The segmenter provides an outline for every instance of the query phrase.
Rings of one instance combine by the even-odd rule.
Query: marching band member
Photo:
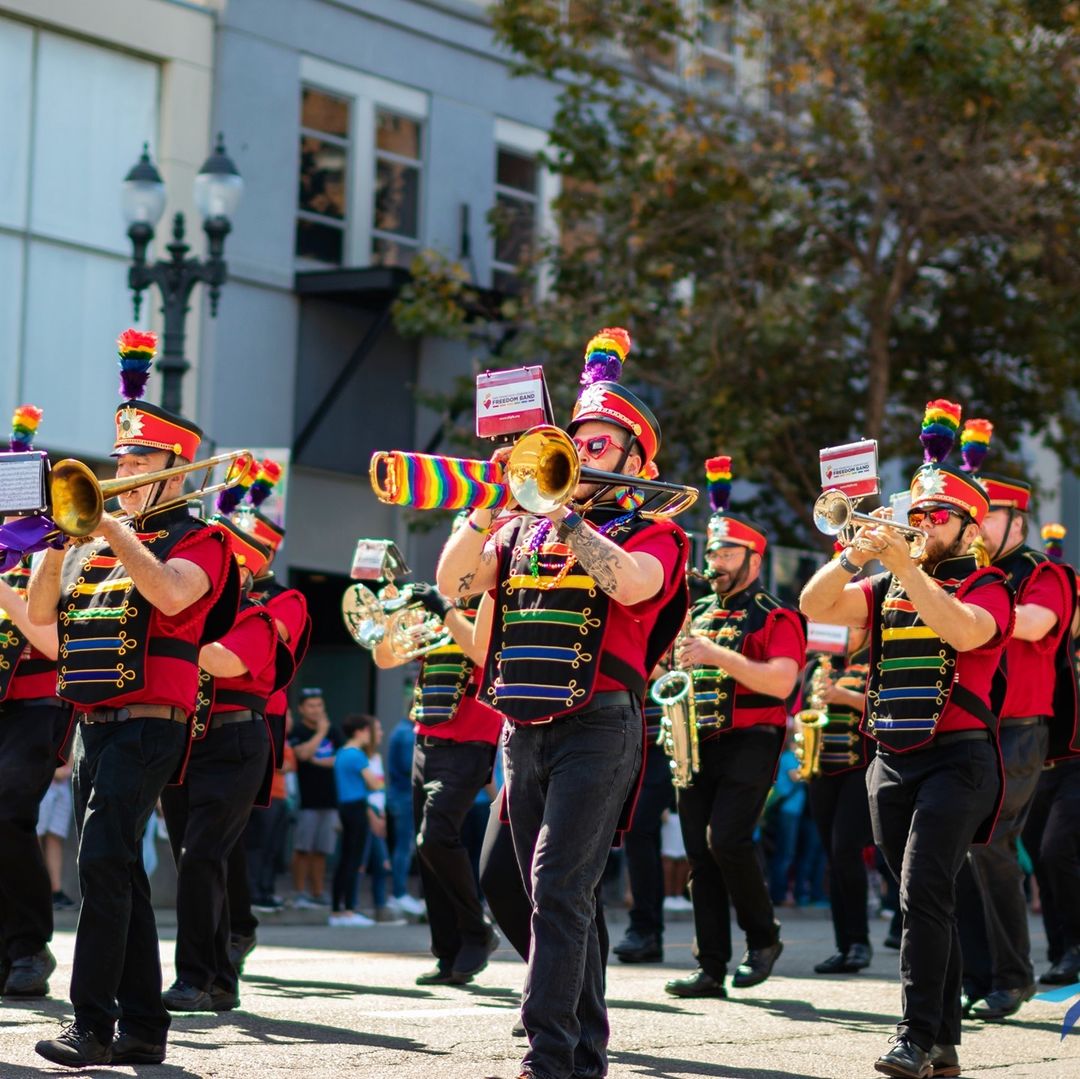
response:
[[[909,524],[927,531],[925,554],[919,562],[912,557],[907,538],[887,523],[858,530],[855,544],[815,574],[801,595],[802,612],[816,621],[870,629],[872,660],[863,728],[879,745],[866,775],[874,837],[900,884],[902,918],[901,971],[903,1014],[893,1046],[874,1063],[880,1073],[912,1079],[959,1075],[961,957],[955,911],[956,878],[971,842],[986,842],[1001,789],[994,717],[989,705],[992,680],[1012,627],[1012,597],[1000,569],[980,568],[972,550],[989,507],[985,491],[970,476],[940,466],[956,438],[960,406],[937,400],[927,406],[922,435],[926,462],[912,477]],[[886,572],[856,583],[851,580],[869,560],[877,558]]]
[[[1024,845],[1032,860],[1039,892],[1051,966],[1038,980],[1043,985],[1068,986],[1080,981],[1080,755],[1046,762],[1023,834]],[[1062,541],[1067,533],[1063,525],[1052,523],[1042,527],[1046,555],[1055,563],[1063,563]],[[1079,612],[1072,617],[1071,632],[1072,669],[1076,670],[1075,642],[1080,630]],[[1067,695],[1062,694],[1055,704],[1069,711]],[[1080,749],[1080,740],[1074,740],[1072,750]]]
[[[265,569],[270,551],[225,516],[211,519],[228,533],[232,555],[240,568],[242,599],[233,625],[223,637],[199,650],[200,686],[189,757],[182,785],[167,787],[161,801],[177,871],[176,981],[162,996],[165,1007],[174,1012],[225,1011],[239,1006],[238,973],[229,956],[231,929],[226,890],[228,858],[247,822],[254,801],[267,776],[270,765],[270,739],[266,718],[268,699],[291,674],[291,656],[279,654],[278,632],[273,615],[249,597],[254,577]]]
[[[767,980],[782,949],[780,931],[754,842],[754,832],[770,789],[784,741],[788,714],[785,701],[793,690],[805,660],[806,636],[800,615],[767,592],[759,580],[767,541],[764,531],[748,520],[728,512],[732,464],[726,455],[705,462],[713,514],[708,524],[706,559],[713,592],[693,605],[689,634],[681,638],[676,654],[680,666],[691,671],[700,739],[700,769],[688,787],[677,790],[678,814],[690,867],[689,885],[695,922],[694,954],[699,969],[664,986],[669,994],[680,997],[726,997],[725,979],[732,954],[730,907],[746,935],[746,950],[731,981],[736,988],[751,987]]]
[[[75,1019],[58,1038],[38,1042],[36,1051],[50,1061],[66,1065],[151,1063],[163,1060],[170,1017],[162,1002],[158,938],[141,851],[142,832],[163,788],[182,765],[188,742],[188,717],[196,707],[199,647],[226,632],[235,615],[239,584],[224,531],[190,515],[182,496],[184,477],[180,474],[119,495],[120,505],[132,524],[105,514],[88,544],[47,551],[33,571],[28,591],[29,616],[36,625],[59,624],[58,695],[75,706],[77,719],[72,761],[82,907],[76,934],[71,990]],[[117,476],[131,479],[194,459],[202,433],[192,421],[140,401],[155,349],[155,336],[127,330],[120,339],[122,402],[115,413]]]
[[[57,767],[57,756],[70,722],[71,708],[56,696],[56,625],[38,626],[29,621],[25,596],[30,570],[30,559],[24,559],[0,577],[0,986],[5,996],[38,997],[48,994],[48,979],[57,964],[48,946],[53,934],[52,890],[35,830],[41,801]],[[9,448],[13,452],[28,452],[43,412],[34,405],[23,405],[15,410]]]
[[[490,599],[458,610],[431,585],[422,584],[411,586],[412,597],[438,618],[451,634],[452,641],[423,655],[415,687],[411,720],[417,724],[413,763],[413,818],[435,967],[416,978],[417,984],[465,984],[484,969],[500,938],[485,918],[473,868],[461,837],[462,827],[479,791],[490,781],[496,748],[503,725],[502,716],[478,697],[493,608]],[[386,637],[373,651],[374,663],[383,668],[398,666],[408,660],[393,656]],[[463,514],[454,530],[465,525]]]
[[[594,898],[613,839],[636,789],[642,754],[642,702],[648,675],[682,623],[686,607],[685,534],[671,522],[642,519],[629,492],[582,482],[572,493],[583,514],[558,506],[545,515],[523,514],[496,529],[491,511],[478,509],[444,547],[437,573],[439,589],[456,598],[493,591],[497,601],[484,684],[491,706],[507,715],[505,800],[517,861],[532,904],[531,942],[522,1011],[529,1042],[520,1073],[529,1079],[568,1079],[572,1074],[605,1075],[608,1027]],[[660,441],[659,424],[643,402],[615,382],[631,344],[625,330],[604,330],[588,343],[582,389],[569,429],[582,462],[603,472],[625,475],[629,486],[653,459]],[[505,461],[510,450],[499,449],[492,461]]]
[[[992,475],[980,470],[993,427],[987,420],[970,420],[960,438],[967,469],[977,474],[991,505],[981,526],[981,537],[993,565],[1003,571],[1016,596],[1014,632],[1004,652],[1005,694],[1000,710],[999,740],[1005,773],[1004,799],[990,843],[972,848],[967,862],[982,902],[981,917],[968,918],[962,905],[959,912],[964,959],[965,997],[974,1017],[998,1021],[1015,1013],[1035,992],[1022,869],[1019,862],[1018,845],[1045,761],[1067,756],[1076,731],[1075,675],[1069,655],[1069,633],[1077,593],[1071,568],[1053,561],[1027,544],[1031,487],[1023,480]]]
[[[808,783],[811,812],[828,857],[830,907],[837,952],[814,967],[815,972],[824,974],[853,973],[868,967],[872,958],[867,911],[868,877],[862,851],[873,842],[865,778],[870,756],[869,739],[858,730],[864,711],[866,685],[869,672],[869,642],[864,631],[850,630],[847,654],[836,677],[830,677],[824,696],[827,723],[821,734],[820,771]],[[820,662],[833,670],[832,657],[823,656]]]

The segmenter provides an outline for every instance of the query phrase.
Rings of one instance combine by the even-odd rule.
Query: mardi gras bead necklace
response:
[[[537,582],[537,587],[545,591],[557,588],[577,561],[573,553],[568,553],[563,564],[554,577],[548,583],[540,583],[540,552],[552,527],[552,523],[548,518],[535,531],[526,548],[529,558],[529,573]],[[635,516],[636,509],[612,520],[596,529],[601,535],[607,536]]]

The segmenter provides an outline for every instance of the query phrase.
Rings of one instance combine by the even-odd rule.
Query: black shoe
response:
[[[1080,947],[1074,946],[1068,948],[1052,967],[1039,978],[1040,983],[1046,985],[1070,985],[1080,981]]]
[[[883,1074],[901,1079],[929,1079],[933,1071],[929,1052],[921,1048],[902,1035],[894,1037],[895,1045],[889,1052],[878,1058],[874,1065],[875,1069]]]
[[[52,904],[54,910],[66,910],[73,909],[76,904],[62,891],[57,891],[52,894]]]
[[[111,1062],[111,1048],[109,1042],[104,1042],[91,1030],[83,1026],[76,1020],[65,1028],[57,1038],[39,1041],[34,1048],[37,1053],[53,1063],[70,1066],[79,1066],[99,1064],[107,1064]]]
[[[240,1006],[240,999],[237,991],[220,985],[213,985],[209,993],[212,1010],[217,1011],[230,1011]]]
[[[702,998],[706,997],[727,998],[727,993],[722,979],[718,980],[700,968],[685,978],[671,980],[665,983],[664,989],[670,995],[683,998]]]
[[[452,971],[450,967],[439,964],[435,968],[420,975],[415,980],[415,984],[420,985],[430,985],[453,984],[454,979]]]
[[[511,1035],[516,1038],[521,1037],[526,1037],[527,1033],[520,1015],[512,1028]]]
[[[216,1011],[210,993],[199,989],[185,982],[178,980],[162,994],[162,1002],[166,1009],[175,1012],[205,1012]]]
[[[737,988],[748,988],[764,982],[771,974],[773,967],[783,950],[783,944],[778,940],[774,945],[764,948],[748,949],[733,976],[733,985]]]
[[[973,997],[966,992],[962,992],[960,1000],[961,1014],[962,1018],[970,1018],[973,1007],[982,999],[979,997]]]
[[[166,1052],[165,1042],[159,1043],[145,1041],[121,1030],[111,1045],[111,1063],[128,1065],[137,1064],[159,1064],[163,1062]]]
[[[825,960],[815,965],[814,972],[821,974],[838,974],[855,972],[858,968],[849,966],[846,952],[836,952]]]
[[[3,986],[3,995],[8,996],[33,997],[43,997],[47,995],[49,986],[48,981],[49,977],[56,967],[56,961],[49,948],[45,948],[33,955],[12,960],[9,972]]]
[[[932,1047],[930,1055],[933,1079],[947,1079],[961,1075],[961,1069],[955,1045],[936,1045]]]
[[[630,928],[623,939],[612,949],[615,955],[622,963],[636,963],[663,962],[663,948],[659,936],[655,934],[642,934]]]
[[[230,937],[229,950],[229,959],[238,974],[242,973],[245,959],[252,951],[256,944],[256,937],[254,933],[250,935],[243,935],[235,934]]]
[[[850,945],[847,951],[847,958],[849,966],[855,971],[859,971],[868,967],[872,961],[873,953],[872,946],[867,943],[855,943]]]
[[[451,980],[451,984],[465,984],[486,968],[490,956],[497,948],[502,941],[499,935],[490,924],[487,928],[488,934],[485,941],[477,944],[467,943],[462,946],[454,960]]]
[[[889,932],[883,940],[883,945],[888,948],[896,950],[900,950],[901,946],[901,938],[900,934],[896,934]]]
[[[1025,1001],[1029,1001],[1036,991],[1036,985],[1030,985],[1022,988],[994,990],[972,1008],[972,1017],[986,1021],[999,1021],[1016,1013]]]

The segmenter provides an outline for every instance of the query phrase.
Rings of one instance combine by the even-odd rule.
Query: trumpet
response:
[[[818,531],[831,536],[840,536],[850,543],[855,527],[864,525],[894,529],[907,539],[911,556],[915,560],[924,554],[928,535],[923,530],[856,510],[855,505],[849,496],[840,490],[825,490],[815,501],[813,509],[814,524]]]
[[[373,650],[386,639],[393,658],[404,663],[452,643],[451,636],[441,619],[427,611],[420,603],[413,603],[410,586],[400,590],[391,582],[376,595],[370,588],[358,582],[348,587],[342,598],[342,613],[346,628],[356,643],[367,650]]]
[[[697,488],[583,467],[576,447],[568,434],[553,425],[539,425],[528,430],[516,441],[503,471],[490,462],[394,451],[374,453],[371,459],[369,473],[373,491],[383,503],[420,509],[442,509],[503,508],[513,499],[528,513],[545,514],[572,502],[574,491],[581,482],[596,484],[601,488],[632,487],[648,493],[639,512],[648,519],[670,519],[694,505],[698,496]]]

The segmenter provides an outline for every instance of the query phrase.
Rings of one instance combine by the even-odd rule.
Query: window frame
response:
[[[346,188],[346,222],[342,267],[373,266],[376,159],[376,113],[381,108],[420,123],[420,157],[418,162],[419,174],[417,250],[424,248],[427,222],[427,197],[426,173],[428,166],[430,96],[427,92],[307,55],[300,57],[299,89],[307,87],[348,99],[350,103]],[[300,270],[328,269],[328,264],[298,257],[295,251],[295,227],[293,233],[293,265]],[[298,203],[294,208],[294,221],[301,213]],[[297,123],[297,148],[302,129]],[[299,178],[299,163],[297,159],[296,174]]]

